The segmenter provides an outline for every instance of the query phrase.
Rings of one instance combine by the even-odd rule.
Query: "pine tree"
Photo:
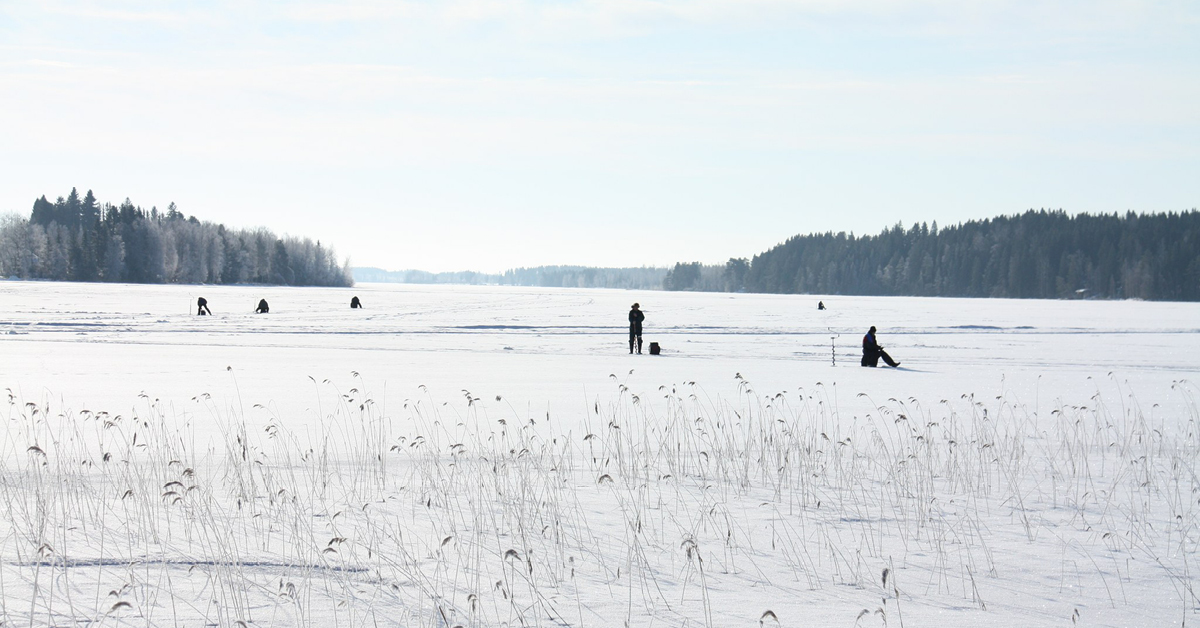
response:
[[[81,208],[81,225],[86,229],[93,229],[100,218],[100,213],[94,193],[89,189],[84,197]]]
[[[82,210],[82,202],[77,192],[76,188],[73,187],[64,204],[64,210],[59,223],[71,229],[77,228],[81,224]]]

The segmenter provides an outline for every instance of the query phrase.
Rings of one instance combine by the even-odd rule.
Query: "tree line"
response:
[[[1061,210],[1043,210],[968,222],[941,229],[922,223],[905,229],[899,224],[876,235],[856,237],[846,232],[798,235],[752,258],[731,259],[724,265],[711,266],[698,263],[677,263],[663,279],[663,289],[857,295],[1034,298],[1132,298],[1187,301],[1200,301],[1200,212],[1194,210],[1177,213],[1070,215]]]
[[[506,270],[502,273],[483,273],[468,271],[434,273],[418,270],[388,271],[371,267],[353,267],[354,278],[359,281],[429,284],[456,284],[588,288],[660,289],[668,269],[659,267],[603,268],[577,266],[541,266],[532,268],[518,268]]]
[[[98,202],[90,189],[82,199],[74,187],[68,196],[50,202],[44,195],[35,201],[29,219],[13,214],[0,216],[0,276],[36,279],[146,283],[190,283],[225,284],[250,283],[307,286],[353,286],[348,264],[339,264],[333,250],[307,238],[278,237],[268,229],[239,230],[185,216],[172,202],[164,213],[153,206],[148,212],[127,199],[119,205]]]

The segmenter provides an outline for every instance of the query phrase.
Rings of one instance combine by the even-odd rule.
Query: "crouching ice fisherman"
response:
[[[628,317],[630,325],[629,332],[629,338],[630,354],[634,353],[636,343],[636,352],[641,355],[642,343],[642,324],[645,318],[644,313],[640,311],[640,307],[638,303],[634,303],[631,308]]]
[[[862,367],[876,367],[881,357],[888,366],[897,367],[901,364],[893,360],[889,354],[884,351],[882,347],[878,344],[875,336],[876,330],[876,326],[871,326],[868,332],[863,338],[863,355],[861,363]]]
[[[264,314],[269,312],[269,305],[265,299],[260,299],[257,308],[255,309],[255,313]]]

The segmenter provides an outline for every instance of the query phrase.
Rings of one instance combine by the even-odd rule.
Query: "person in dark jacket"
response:
[[[197,301],[198,310],[197,315],[211,315],[211,311],[209,309],[207,305],[207,300],[203,297],[199,297]]]
[[[269,313],[269,307],[267,301],[264,299],[260,299],[257,307],[254,313]]]
[[[353,296],[350,305],[351,309],[359,309],[363,307],[358,296]]]
[[[881,357],[888,366],[897,367],[901,364],[893,360],[889,354],[884,351],[882,347],[878,345],[875,335],[876,331],[876,326],[871,326],[868,332],[863,338],[863,354],[861,365],[865,367],[876,367]]]
[[[642,324],[645,318],[644,313],[640,311],[640,307],[638,303],[634,303],[631,308],[628,317],[630,325],[629,332],[629,338],[630,354],[634,353],[636,343],[636,352],[641,355],[642,343]]]

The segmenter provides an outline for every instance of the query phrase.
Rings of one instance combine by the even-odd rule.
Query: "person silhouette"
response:
[[[212,314],[207,305],[207,300],[203,297],[199,297],[197,301],[198,310],[196,315],[210,315]]]
[[[819,301],[817,310],[825,310],[826,308],[823,302],[824,301]]]
[[[358,296],[353,296],[350,303],[350,307],[353,309],[359,309],[363,307],[360,300]]]
[[[865,367],[876,367],[880,358],[884,360],[886,364],[892,367],[898,367],[901,363],[896,361],[878,345],[875,335],[876,331],[876,326],[871,326],[868,332],[863,338],[863,354],[861,365]]]
[[[642,324],[645,318],[644,313],[640,311],[640,307],[638,303],[634,303],[629,313],[628,318],[630,324],[629,333],[629,338],[630,354],[634,353],[636,343],[636,352],[641,355],[642,343]]]
[[[260,299],[257,308],[255,309],[255,313],[269,313],[269,305],[265,299]]]

